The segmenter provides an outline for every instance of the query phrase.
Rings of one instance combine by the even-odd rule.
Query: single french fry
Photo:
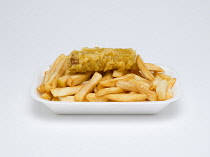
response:
[[[46,85],[42,84],[38,87],[37,86],[37,91],[42,92],[40,93],[44,93],[46,90],[45,91],[45,86]]]
[[[62,101],[75,102],[74,97],[75,96],[64,96],[62,97],[58,97],[59,100]]]
[[[124,90],[118,87],[112,87],[110,88],[106,88],[99,90],[96,94],[96,96],[103,96],[109,94],[111,94],[122,93],[123,91]]]
[[[55,88],[57,86],[57,82],[58,78],[62,76],[65,71],[67,67],[66,57],[67,56],[63,55],[62,56],[59,63],[58,64],[55,68],[55,70],[49,78],[47,82],[45,84],[45,88],[47,92],[50,92],[50,89]]]
[[[129,94],[139,94],[136,92],[129,92]]]
[[[50,100],[53,101],[60,101],[58,97],[54,97]]]
[[[174,78],[170,80],[166,83],[168,83],[168,87],[166,95],[166,98],[167,100],[173,98],[173,93],[172,89],[176,81],[176,78]]]
[[[168,88],[172,89],[176,81],[176,78],[174,78],[168,81]]]
[[[171,88],[169,88],[167,89],[166,98],[167,100],[173,98],[173,92]]]
[[[124,75],[130,73],[126,70],[123,71],[115,70],[113,72],[113,77],[120,77]]]
[[[73,75],[74,74],[67,73],[69,74],[64,75],[58,79],[57,84],[58,82],[58,86],[59,85],[62,87],[66,87],[67,85],[67,79]]]
[[[84,85],[88,83],[90,81],[85,81],[80,84],[80,85]]]
[[[134,75],[132,74],[126,74],[126,75],[116,78],[103,81],[100,82],[101,85],[105,87],[115,87],[116,86],[116,82],[120,80],[128,80],[134,78]]]
[[[81,102],[89,102],[85,97],[84,100]]]
[[[79,101],[79,102],[83,101],[87,94],[91,92],[97,84],[101,81],[102,77],[102,75],[97,72],[96,71],[88,83],[83,86],[79,91],[79,93],[78,91],[76,95],[75,93],[75,101]]]
[[[71,87],[78,85],[85,81],[89,79],[91,75],[90,71],[89,73],[83,74],[76,74],[69,77],[67,81],[67,85]]]
[[[67,68],[64,73],[64,75],[66,75],[70,73],[70,72]]]
[[[72,87],[68,87],[58,88],[50,89],[51,92],[54,97],[63,96],[73,95],[77,93],[84,85],[80,85],[78,86]]]
[[[132,74],[134,75],[134,79],[138,81],[141,81],[147,83],[149,86],[151,83],[152,82],[148,80],[133,73]]]
[[[138,92],[138,91],[135,84],[125,80],[119,80],[118,82],[117,80],[116,86],[124,90],[125,91]]]
[[[98,90],[97,87],[98,86],[94,87],[94,93],[97,93]]]
[[[163,79],[161,77],[157,76],[156,76],[154,80],[150,85],[150,89],[149,87],[150,90],[155,90],[157,86],[157,84]]]
[[[56,87],[57,88],[62,88],[62,85],[61,87],[58,83]]]
[[[120,102],[130,102],[139,101],[143,101],[147,99],[147,95],[145,94],[110,94],[103,96],[107,98],[110,100]]]
[[[161,72],[165,72],[162,68],[154,64],[150,63],[145,63],[146,66],[148,70],[152,71]]]
[[[46,100],[51,100],[52,96],[50,92],[46,92],[42,94],[41,97],[42,98]]]
[[[168,87],[168,85],[166,80],[163,80],[161,81],[157,84],[156,91],[158,98],[158,100],[162,100],[160,101],[165,100],[166,100],[167,96],[166,98],[166,94]]]
[[[109,100],[107,98],[96,96],[96,94],[94,93],[89,93],[86,95],[86,99],[90,102],[106,102]]]
[[[136,61],[138,66],[142,73],[148,80],[153,81],[154,80],[154,76],[152,74],[148,69],[145,64],[140,55],[138,55]]]
[[[158,76],[162,78],[162,80],[167,80],[168,81],[172,79],[171,76],[168,75],[163,73],[159,73],[155,72],[155,74],[154,72],[155,76]]]
[[[127,80],[132,83],[133,83],[142,87],[142,88],[149,89],[149,87],[150,85],[142,81],[138,81],[135,79],[129,79],[131,80]]]

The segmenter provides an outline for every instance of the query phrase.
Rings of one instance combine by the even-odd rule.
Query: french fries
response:
[[[130,69],[131,71],[135,71],[139,72],[139,68],[137,64],[138,63],[134,63],[131,67]]]
[[[168,82],[168,88],[172,89],[176,81],[176,78],[172,78],[174,79],[170,79]]]
[[[157,86],[157,84],[163,79],[161,78],[162,77],[156,76],[154,80],[150,85],[150,90],[155,90]]]
[[[54,97],[50,100],[53,101],[60,101],[58,97]]]
[[[42,98],[46,100],[51,100],[52,96],[53,95],[49,92],[46,92],[42,94],[41,97]]]
[[[74,74],[66,74],[64,75],[58,79],[57,84],[58,82],[58,86],[59,85],[62,87],[66,87],[67,86],[67,82],[68,78],[72,76]]]
[[[113,101],[124,102],[129,102],[138,101],[142,101],[146,100],[147,96],[148,95],[142,94],[109,94],[105,96],[106,98]]]
[[[168,88],[167,90],[166,97],[167,100],[173,98],[173,93],[172,89]]]
[[[134,79],[129,79],[131,80],[127,80],[130,82],[140,86],[143,88],[148,89],[149,87],[150,86],[146,83],[142,81],[138,81]]]
[[[75,96],[65,96],[63,97],[58,97],[59,100],[62,101],[75,102],[74,97]]]
[[[58,78],[62,76],[65,71],[67,66],[66,57],[65,55],[61,55],[60,58],[59,62],[58,63],[56,62],[58,64],[57,66],[52,68],[50,72],[49,70],[48,78],[49,78],[46,82],[45,84],[44,82],[45,86],[45,90],[48,92],[50,92],[50,89],[55,88],[56,88],[57,84],[57,82]]]
[[[141,55],[138,55],[136,61],[139,68],[143,74],[148,80],[153,81],[154,79],[154,77],[150,71],[149,71],[144,62],[140,56]]]
[[[119,70],[111,70],[104,72],[102,71],[98,72],[94,72],[78,73],[69,71],[67,67],[67,56],[62,54],[58,57],[50,67],[49,70],[44,73],[44,78],[40,86],[36,88],[40,93],[40,97],[46,100],[53,101],[80,102],[124,102],[147,101],[162,101],[167,100],[173,98],[174,94],[172,89],[177,79],[166,74],[163,68],[151,63],[145,63],[139,54],[136,58],[136,62],[132,65],[130,69],[121,71]]]
[[[122,93],[123,91],[124,90],[118,87],[112,87],[110,88],[106,88],[99,90],[96,94],[96,96],[103,96],[109,94]]]
[[[132,75],[134,75],[134,79],[138,81],[141,81],[147,83],[149,86],[151,83],[152,82],[148,80],[135,74]]]
[[[171,76],[168,75],[163,73],[159,73],[155,72],[154,75],[157,76],[161,77],[163,81],[164,80],[167,80],[168,81],[172,79]]]
[[[89,72],[90,73],[82,74],[76,74],[69,77],[67,81],[67,85],[71,87],[78,85],[87,80],[90,78],[91,73]]]
[[[90,102],[106,102],[109,100],[107,98],[103,97],[96,96],[96,94],[94,93],[89,93],[88,95],[87,93],[86,99]]]
[[[145,63],[146,66],[148,70],[156,72],[165,72],[162,68],[154,64],[150,63]]]
[[[138,90],[135,84],[132,83],[128,81],[122,80],[118,81],[117,80],[116,86],[124,90],[124,91],[137,92],[138,92]]]
[[[54,97],[63,96],[73,95],[77,93],[84,85],[78,85],[80,86],[70,87],[58,88],[50,89],[51,92]]]
[[[120,77],[124,75],[130,73],[126,70],[123,71],[115,70],[113,72],[113,77]]]
[[[113,78],[112,74],[113,75],[114,74],[110,71],[107,71],[102,78],[102,81],[107,80],[109,80]],[[98,84],[96,88],[97,88],[96,92],[104,88],[101,84]]]
[[[90,80],[89,83],[85,84],[79,91],[80,92],[76,93],[74,99],[75,97],[75,100],[80,102],[83,101],[83,100],[87,94],[91,92],[97,84],[101,81],[102,77],[102,75],[97,72],[96,71]]]
[[[168,85],[166,80],[160,80],[162,81],[158,82],[156,89],[157,97],[158,95],[158,100],[161,100],[162,101],[167,99],[167,93]]]
[[[135,92],[129,92],[129,94],[138,94]]]
[[[148,90],[150,89],[146,89],[138,85],[128,81],[125,81],[121,80],[123,81],[118,81],[116,85],[116,86],[121,88],[126,91],[135,92],[145,94],[148,96],[148,100],[152,101],[156,101],[157,100],[157,96],[155,92],[153,91]]]
[[[130,74],[126,74],[126,75],[116,78],[103,81],[100,82],[101,85],[105,87],[115,87],[116,86],[116,82],[120,80],[128,80],[134,78],[134,75]]]

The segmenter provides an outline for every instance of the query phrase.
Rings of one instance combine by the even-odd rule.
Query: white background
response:
[[[19,0],[0,0],[0,74],[1,88],[0,93],[1,97],[0,110],[0,156],[5,157],[53,157],[58,156],[67,157],[79,157],[83,156],[98,157],[118,157],[136,156],[151,157],[191,157],[210,157],[210,92],[210,70],[210,0],[181,0],[127,1],[123,0],[97,1],[90,0],[86,1],[79,0],[57,1],[37,0],[33,1]],[[182,86],[182,99],[169,106],[157,115],[67,115],[63,116],[55,115],[42,104],[32,99],[30,95],[30,89],[33,78],[34,71],[38,68],[52,63],[55,58],[61,53],[68,54],[74,49],[79,49],[85,46],[92,47],[96,46],[105,47],[130,47],[136,49],[142,56],[146,62],[159,63],[173,67],[179,73]]]

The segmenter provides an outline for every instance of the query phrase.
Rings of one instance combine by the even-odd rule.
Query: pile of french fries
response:
[[[144,62],[139,54],[136,58],[136,63],[132,66],[130,70],[120,71],[116,70],[104,72],[72,73],[68,71],[67,66],[67,56],[62,54],[57,58],[51,66],[49,70],[45,72],[44,79],[40,86],[36,89],[40,92],[42,98],[47,100],[56,101],[83,102],[127,102],[150,101],[162,101],[170,99],[173,97],[173,93],[172,89],[177,79],[165,74],[165,71],[160,67],[154,64]]]

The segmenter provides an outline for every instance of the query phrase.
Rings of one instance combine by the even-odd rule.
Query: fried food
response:
[[[133,65],[135,61],[136,53],[133,49],[123,49],[103,48],[96,47],[94,48],[84,48],[80,51],[76,50],[72,51],[68,57],[67,61],[68,63],[68,70],[72,72],[80,72],[85,73],[83,72],[100,71],[104,71],[113,70],[117,69],[121,71],[130,69],[132,65]]]
[[[53,95],[49,92],[46,92],[42,94],[41,97],[42,98],[46,100],[51,100],[52,96]]]
[[[143,60],[140,55],[138,55],[136,61],[139,68],[142,73],[148,80],[153,81],[154,80],[154,76],[152,74],[146,66]]]
[[[146,83],[142,81],[138,81],[134,79],[129,79],[131,80],[127,80],[132,83],[133,83],[142,87],[142,88],[149,89],[149,84]]]
[[[102,75],[100,73],[96,72],[94,74],[88,83],[83,86],[75,95],[75,100],[80,102],[83,101],[87,94],[90,93],[101,80],[102,79]]]
[[[174,79],[170,79],[168,82],[168,86],[171,90],[172,89],[176,81],[176,78],[172,78]]]
[[[89,79],[92,73],[90,72],[83,74],[77,74],[70,76],[67,80],[67,85],[71,87],[78,85],[85,81]]]
[[[52,94],[54,97],[63,96],[73,95],[77,93],[84,85],[78,85],[80,86],[71,87],[57,88],[52,89],[50,90]]]
[[[65,96],[61,97],[61,96],[57,98],[61,101],[75,102],[74,97],[75,96]]]
[[[162,101],[167,99],[167,94],[166,96],[167,93],[168,85],[166,80],[160,80],[162,81],[158,82],[156,89],[157,97],[158,95],[158,100],[161,100]]]
[[[116,85],[116,86],[121,88],[126,91],[135,92],[143,94],[145,94],[149,97],[147,99],[150,101],[156,101],[157,99],[157,94],[153,91],[148,90],[150,89],[146,89],[143,87],[128,81],[120,80],[122,81],[118,81]]]
[[[157,76],[161,77],[163,81],[164,80],[167,80],[168,81],[172,79],[171,76],[168,75],[163,73],[159,73],[155,72],[154,75]]]
[[[150,90],[155,90],[157,86],[157,84],[163,79],[161,78],[162,77],[156,76],[154,80],[150,85]]]
[[[154,64],[150,63],[145,63],[146,66],[148,70],[156,72],[165,72],[162,68]]]
[[[72,76],[74,74],[66,74],[64,75],[58,79],[57,84],[58,82],[58,86],[59,85],[62,87],[66,87],[67,86],[67,82],[68,78]]]
[[[50,67],[48,71],[45,72],[43,80],[39,87],[37,87],[37,91],[40,92],[40,97],[46,100],[53,101],[85,102],[122,102],[145,101],[164,101],[173,98],[174,94],[172,88],[176,82],[176,78],[173,78],[165,73],[164,69],[154,64],[144,62],[140,55],[136,57],[134,49],[123,49],[101,48],[95,47],[97,48],[84,48],[80,51],[74,50],[68,57],[62,54],[54,62]]]
[[[102,78],[102,81],[109,80],[113,78],[113,75],[112,77],[113,73],[112,71],[107,71]],[[97,88],[96,92],[104,88],[100,83],[99,83],[96,88]]]
[[[110,88],[106,88],[99,90],[96,94],[96,96],[103,96],[109,94],[122,93],[123,91],[124,90],[118,87],[112,87]]]
[[[124,75],[129,73],[129,71],[127,70],[122,71],[116,70],[114,70],[113,73],[113,77],[120,77]]]
[[[134,79],[138,81],[144,82],[148,84],[149,86],[151,83],[152,82],[138,75],[134,74],[132,75],[134,75]]]
[[[130,74],[129,74],[116,78],[103,81],[100,82],[101,85],[105,87],[115,87],[116,86],[116,82],[120,80],[128,80],[134,78],[134,75]]]
[[[125,102],[129,102],[142,101],[146,100],[147,96],[148,95],[142,94],[109,94],[105,96],[106,98],[112,100],[112,101]]]
[[[96,94],[94,93],[89,93],[88,95],[87,93],[86,99],[90,102],[106,102],[109,100],[107,98],[103,97],[96,96]]]
[[[47,75],[46,78],[48,78],[48,79],[44,81],[45,86],[45,90],[48,92],[50,92],[50,89],[55,88],[56,88],[57,84],[58,78],[62,76],[66,69],[67,65],[66,61],[66,57],[65,55],[61,55],[60,57],[59,55],[59,61],[54,64],[53,65],[51,69],[50,68],[50,72],[49,70],[46,75]],[[55,65],[56,64],[58,65]]]

